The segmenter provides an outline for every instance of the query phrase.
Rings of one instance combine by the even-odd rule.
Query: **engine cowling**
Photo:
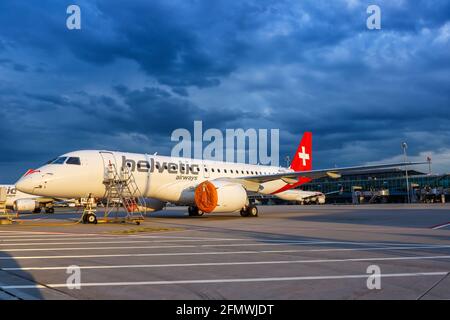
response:
[[[144,208],[146,212],[153,212],[162,210],[166,204],[167,203],[156,199],[150,198],[145,198],[145,208]]]
[[[218,212],[229,213],[237,211],[243,208],[248,202],[247,192],[242,185],[235,183],[224,181],[204,181],[196,187],[194,195],[195,204],[200,210],[207,213],[214,212]]]
[[[19,212],[23,212],[34,211],[34,210],[39,208],[39,203],[36,201],[32,199],[19,199],[14,202],[13,207],[14,211]]]

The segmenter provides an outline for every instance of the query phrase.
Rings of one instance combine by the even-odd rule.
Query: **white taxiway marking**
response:
[[[376,257],[360,258],[338,259],[328,259],[306,260],[290,260],[268,261],[248,261],[228,262],[206,263],[193,263],[171,264],[154,264],[132,265],[106,265],[84,266],[79,266],[80,269],[115,269],[138,268],[151,268],[186,267],[209,266],[223,266],[246,265],[257,265],[280,264],[326,263],[347,262],[385,261],[414,260],[445,259],[450,259],[450,255],[442,255],[440,256],[422,256],[400,257],[388,257],[384,258]],[[67,270],[66,266],[61,267],[24,267],[0,268],[0,270],[7,271],[20,271],[43,270]]]
[[[124,249],[128,250],[149,249],[178,248],[191,248],[214,247],[229,247],[266,246],[298,245],[315,245],[334,244],[358,246],[380,245],[380,243],[366,243],[344,242],[325,241],[323,242],[306,242],[302,241],[296,242],[289,241],[287,242],[265,243],[250,243],[228,244],[213,244],[191,245],[162,245],[140,246],[105,246],[100,247],[96,246],[84,247],[68,247],[24,248],[14,248],[2,249],[3,252],[22,252],[45,251],[64,251],[87,250],[117,250]],[[50,243],[53,245],[78,244],[104,244],[141,243],[166,242],[164,241],[113,241],[109,242],[92,242],[60,243]],[[439,245],[416,245],[408,244],[406,245],[400,244],[400,246],[409,246],[413,248],[420,247],[420,248],[427,247],[442,247]],[[0,244],[0,248],[3,246],[11,246],[18,245],[22,246],[31,245],[36,245],[36,243],[32,244]],[[38,245],[44,245],[47,243],[38,243]],[[381,248],[385,244],[381,244]],[[388,249],[390,246],[386,246]]]
[[[331,280],[368,278],[369,274],[358,274],[356,275],[346,275],[324,276],[311,276],[289,277],[254,278],[215,279],[186,280],[164,281],[147,281],[125,282],[116,282],[82,283],[80,287],[91,287],[114,286],[132,286],[155,285],[165,285],[188,284],[205,284],[228,283],[257,282],[268,282],[291,281],[320,280]],[[4,290],[19,289],[33,289],[56,288],[67,288],[67,283],[55,283],[57,284],[33,285],[4,285],[0,286],[0,289]],[[423,272],[421,273],[404,273],[382,274],[380,278],[416,277],[431,276],[442,276],[448,274],[448,272]]]
[[[450,222],[449,222],[447,223],[446,223],[432,227],[434,228],[431,229],[436,230],[447,227],[448,226],[450,226]]]
[[[127,239],[162,239],[158,242],[164,242],[195,241],[243,241],[248,239],[221,238],[206,238],[190,237],[192,238],[184,237],[176,237],[170,238],[166,237],[162,237],[135,235],[119,235],[115,236],[107,235],[109,236],[89,237],[70,237],[62,236],[47,238],[36,238],[29,236],[33,238],[22,238],[24,237],[16,238],[14,236],[4,237],[0,237],[0,241],[8,242],[19,241],[63,241],[70,240],[68,241],[77,240],[92,240]],[[277,239],[272,241],[278,241]]]
[[[444,245],[440,246],[422,246],[410,247],[412,246],[404,247],[378,247],[356,248],[345,248],[323,249],[282,250],[272,250],[250,251],[235,251],[229,252],[225,251],[213,252],[196,252],[156,253],[147,253],[125,254],[116,254],[94,255],[72,255],[58,256],[60,255],[52,256],[14,256],[0,257],[0,260],[9,260],[32,259],[59,259],[82,258],[98,258],[121,257],[135,257],[158,256],[184,256],[207,255],[220,255],[243,254],[291,253],[308,252],[326,252],[349,251],[370,251],[383,250],[387,251],[392,250],[410,250],[425,249],[429,250],[449,248],[450,245]]]

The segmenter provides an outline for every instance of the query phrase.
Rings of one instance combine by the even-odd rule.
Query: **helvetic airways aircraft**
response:
[[[229,213],[239,211],[242,216],[258,216],[258,211],[255,205],[249,203],[248,194],[253,193],[276,196],[285,199],[294,200],[295,196],[302,197],[302,191],[292,189],[311,180],[328,176],[334,178],[340,177],[341,174],[368,169],[395,167],[423,163],[396,163],[376,165],[312,170],[312,132],[305,132],[289,168],[255,165],[184,158],[178,158],[154,155],[95,150],[76,151],[62,155],[36,170],[29,171],[15,184],[18,190],[36,195],[59,198],[80,198],[89,197],[102,198],[105,194],[104,178],[108,167],[113,165],[117,168],[128,166],[131,171],[142,194],[147,199],[146,203],[147,211],[161,210],[167,202],[189,206],[189,215],[194,216],[212,212]]]
[[[40,213],[43,207],[46,213],[54,213],[53,203],[55,199],[51,198],[38,196],[25,193],[18,191],[14,185],[0,185],[0,188],[5,188],[7,197],[6,198],[6,206],[8,209],[12,209],[17,212],[29,212]]]

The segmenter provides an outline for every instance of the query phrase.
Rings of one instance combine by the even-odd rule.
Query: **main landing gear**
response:
[[[196,207],[192,207],[192,206],[188,208],[188,212],[190,217],[200,217],[202,216],[204,212],[200,210]]]
[[[240,213],[242,217],[257,217],[258,215],[258,210],[256,206],[252,204],[250,204],[245,208],[241,209]]]
[[[53,214],[55,211],[56,210],[52,207],[46,207],[45,210],[46,213],[49,214]]]
[[[203,216],[204,213],[201,211],[200,211],[198,207],[193,206],[189,206],[188,209],[189,216]]]

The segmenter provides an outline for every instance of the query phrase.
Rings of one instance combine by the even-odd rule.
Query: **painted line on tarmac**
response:
[[[171,238],[167,237],[149,236],[135,235],[108,235],[89,237],[72,237],[61,235],[57,237],[45,238],[34,238],[34,236],[29,236],[29,238],[25,238],[20,236],[17,238],[13,236],[5,237],[0,236],[0,241],[10,242],[17,241],[54,241],[77,240],[90,240],[121,239],[125,239],[129,238],[134,239],[162,239],[161,242],[164,240],[167,241],[212,241],[246,241],[250,239],[224,238],[211,238],[203,237],[205,238],[193,237],[175,237]]]
[[[189,242],[216,241],[241,241],[241,243],[233,244],[211,244],[203,245],[201,246],[210,247],[247,246],[253,245],[256,246],[272,245],[299,244],[341,244],[371,246],[371,245],[384,246],[423,246],[427,245],[432,246],[436,244],[408,243],[376,242],[335,241],[318,241],[314,239],[308,240],[273,239],[259,239],[229,238],[214,238],[180,237],[139,236],[130,237],[126,236],[121,238],[114,237],[108,238],[109,237],[89,238],[85,237],[81,238],[35,239],[26,239],[35,241],[39,240],[58,241],[60,242],[15,242],[19,239],[0,239],[0,246],[13,246],[58,245],[93,244],[107,244],[130,243],[156,243]],[[100,240],[98,241],[83,241],[71,242],[71,240]],[[160,239],[158,240],[140,240],[142,239]],[[118,240],[116,241],[101,241],[103,240]],[[252,241],[253,243],[244,242],[246,241]],[[6,242],[12,242],[14,243],[4,243]]]
[[[320,263],[358,262],[377,261],[393,261],[416,260],[443,259],[450,259],[450,255],[442,255],[438,256],[421,256],[399,257],[388,257],[384,258],[378,257],[358,258],[340,259],[327,259],[305,260],[289,260],[267,261],[248,261],[226,262],[198,263],[167,264],[155,264],[121,265],[105,265],[83,266],[79,266],[79,268],[84,270],[93,269],[117,269],[140,268],[159,268],[182,267],[222,266],[254,265],[288,264],[297,264]],[[7,271],[21,271],[44,270],[42,271],[51,270],[66,270],[68,266],[58,267],[50,267],[22,267],[0,268],[0,270]]]
[[[105,246],[97,247],[99,246],[81,247],[61,247],[17,248],[12,248],[2,249],[3,252],[22,252],[45,251],[62,251],[85,250],[111,250],[130,249],[134,250],[141,249],[152,249],[175,248],[193,248],[216,247],[237,247],[260,246],[273,246],[296,245],[320,245],[335,244],[357,246],[379,245],[380,247],[390,248],[390,246],[380,246],[379,243],[365,243],[343,242],[326,241],[320,242],[295,242],[289,241],[287,242],[265,243],[264,242],[258,243],[221,244],[183,245],[169,245],[135,246]],[[50,243],[18,244],[0,244],[0,247],[5,246],[11,246],[18,245],[20,246],[37,245],[41,246],[47,244],[57,245],[76,244],[110,244],[143,243],[151,243],[166,242],[164,241],[111,241],[107,242],[84,242]],[[408,245],[413,248],[418,247],[434,247],[439,245]]]
[[[108,241],[90,241],[68,242],[40,242],[28,243],[30,242],[24,243],[3,243],[0,239],[0,246],[26,246],[59,245],[68,245],[89,244],[108,244],[131,243],[162,243],[185,242],[194,242],[217,241],[224,241],[223,239],[219,239],[215,240],[216,239],[208,240],[187,239],[183,240],[182,239],[178,240],[130,240]],[[228,241],[238,241],[242,239],[231,239]],[[103,240],[102,238],[98,240]]]
[[[102,282],[82,283],[80,288],[87,287],[97,287],[120,286],[136,286],[159,285],[195,284],[206,284],[229,283],[240,283],[263,282],[301,281],[328,280],[362,279],[367,279],[370,275],[366,274],[358,274],[354,275],[314,276],[286,277],[253,278],[212,279],[186,280],[162,281],[147,281],[125,282]],[[56,288],[68,288],[68,283],[54,283],[56,284],[34,285],[4,285],[0,286],[0,289],[4,290],[19,289],[33,289]],[[442,272],[436,272],[406,273],[400,273],[382,274],[381,278],[421,277],[432,276],[442,276],[448,274],[448,271]]]
[[[446,222],[446,223],[441,224],[433,226],[432,228],[431,226],[431,229],[436,230],[447,227],[448,226],[450,226],[450,222]]]
[[[410,250],[425,249],[429,250],[450,248],[450,245],[445,245],[441,246],[436,246],[432,247],[428,246],[419,247],[378,247],[356,248],[345,248],[323,249],[313,249],[291,250],[272,250],[250,251],[233,251],[229,252],[225,251],[213,252],[196,252],[156,253],[146,253],[124,254],[115,254],[93,255],[66,255],[62,256],[58,255],[50,256],[14,256],[0,257],[0,260],[17,260],[40,259],[61,259],[84,258],[99,258],[122,257],[135,257],[158,256],[186,256],[209,255],[220,255],[243,254],[252,254],[289,253],[312,252],[334,252],[357,251],[375,251],[382,250],[386,251],[393,250]]]

